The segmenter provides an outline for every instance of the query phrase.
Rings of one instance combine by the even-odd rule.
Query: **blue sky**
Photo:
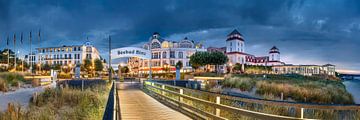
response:
[[[283,62],[294,64],[324,64],[328,63],[335,64],[340,71],[355,72],[360,73],[360,46],[360,1],[356,0],[276,0],[272,1],[264,0],[199,0],[195,1],[191,0],[122,0],[17,0],[0,0],[0,49],[7,47],[5,39],[7,35],[19,34],[23,32],[26,37],[29,31],[37,32],[40,28],[44,37],[42,47],[77,44],[82,44],[88,37],[100,51],[103,57],[107,58],[107,46],[106,37],[111,34],[115,47],[138,46],[147,41],[152,32],[159,32],[164,38],[172,40],[179,40],[185,37],[197,41],[203,41],[206,46],[223,47],[225,43],[226,35],[234,29],[238,29],[245,36],[246,52],[260,56],[265,55],[274,44],[280,49]],[[28,52],[28,44],[26,40],[20,51],[24,53]],[[33,47],[39,47],[39,43],[34,42]]]

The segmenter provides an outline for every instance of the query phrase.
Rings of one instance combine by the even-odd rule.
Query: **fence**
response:
[[[113,81],[111,89],[109,95],[105,110],[103,117],[103,120],[119,120],[121,119],[119,103],[118,93],[116,88],[116,84],[115,81]]]
[[[196,113],[200,117],[204,119],[248,119],[252,118],[263,119],[270,119],[274,120],[281,119],[346,119],[351,120],[360,118],[360,105],[328,105],[310,104],[289,102],[255,99],[245,98],[213,93],[197,90],[180,87],[164,84],[153,81],[145,81],[143,86],[146,91],[152,96],[156,96],[169,103],[177,106],[189,112]]]

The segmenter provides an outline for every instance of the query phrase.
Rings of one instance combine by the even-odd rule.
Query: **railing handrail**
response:
[[[320,104],[304,103],[300,103],[285,101],[267,100],[264,99],[248,98],[236,96],[227,95],[219,93],[210,92],[201,90],[196,90],[183,87],[175,86],[170,85],[161,83],[154,81],[148,81],[151,82],[156,83],[162,85],[163,85],[174,88],[181,89],[185,89],[190,91],[194,91],[202,93],[209,94],[216,96],[220,96],[222,98],[233,100],[237,100],[245,102],[261,104],[275,106],[273,105],[279,106],[283,106],[299,108],[314,109],[323,109],[342,110],[360,110],[360,105],[358,104],[353,105],[329,104]]]
[[[105,109],[103,117],[103,120],[114,120],[121,119],[119,112],[121,111],[119,109],[118,98],[117,96],[119,95],[117,93],[115,81],[113,81],[112,84],[111,90],[110,90],[108,99]]]
[[[163,89],[153,86],[147,85],[149,86],[156,89],[167,92],[174,94],[175,94],[184,98],[192,100],[206,104],[206,105],[213,106],[217,108],[229,111],[237,111],[235,112],[242,114],[240,115],[245,115],[249,117],[252,117],[260,119],[264,119],[281,120],[298,120],[302,118],[300,118],[292,117],[276,115],[264,113],[253,111],[248,110],[234,107],[220,104],[218,104],[208,101],[194,97],[193,97],[186,95],[182,94],[172,91]]]

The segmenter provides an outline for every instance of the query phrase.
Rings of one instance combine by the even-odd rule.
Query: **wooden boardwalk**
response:
[[[124,120],[189,120],[192,118],[187,117],[187,116],[168,107],[162,104],[146,94],[139,89],[136,84],[124,83],[119,83],[118,88],[119,88],[118,92],[120,101],[120,106],[121,118]]]

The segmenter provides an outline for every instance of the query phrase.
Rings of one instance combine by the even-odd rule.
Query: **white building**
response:
[[[327,65],[284,65],[274,66],[272,67],[272,71],[276,74],[298,74],[307,76],[318,75],[326,75],[335,76],[335,66],[330,64],[325,64]]]
[[[145,49],[151,49],[152,55],[152,69],[153,73],[174,72],[175,70],[175,64],[180,60],[183,64],[183,68],[181,72],[188,72],[192,71],[192,68],[189,62],[190,58],[191,55],[198,51],[206,51],[203,46],[199,43],[195,43],[194,41],[189,39],[186,37],[183,39],[179,41],[173,41],[162,39],[159,33],[155,32],[150,38],[149,41],[151,44],[148,43],[143,45],[144,50]],[[129,65],[139,65],[137,66],[129,66],[132,68],[138,68],[139,73],[147,73],[149,70],[149,60],[142,59],[138,58],[130,58],[128,62]]]
[[[269,54],[268,56],[261,56],[259,57],[245,52],[245,40],[242,34],[240,34],[237,30],[233,30],[227,37],[226,44],[226,49],[225,54],[228,56],[229,60],[228,64],[231,65],[233,65],[237,63],[251,65],[273,66],[276,65],[282,65],[285,63],[281,62],[279,49],[275,46],[274,46],[270,49]]]
[[[89,59],[92,61],[96,59],[98,59],[102,60],[98,51],[89,41],[88,41],[83,44],[84,45],[80,45],[64,46],[54,47],[36,48],[35,52],[28,55],[27,59],[28,63],[32,62],[34,66],[35,65],[43,64],[56,65],[74,65],[81,64],[85,59]]]

